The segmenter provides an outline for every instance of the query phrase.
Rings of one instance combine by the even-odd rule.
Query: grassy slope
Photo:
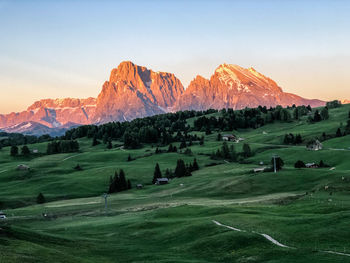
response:
[[[222,144],[215,141],[216,134],[208,135],[204,146],[195,145],[191,147],[194,157],[176,153],[144,156],[155,150],[149,146],[136,150],[105,150],[105,146],[90,147],[91,140],[80,139],[81,153],[44,156],[28,160],[10,158],[8,148],[0,149],[0,200],[6,207],[21,206],[20,208],[5,210],[9,217],[5,225],[0,226],[0,262],[125,262],[345,262],[350,261],[350,257],[321,253],[320,250],[350,251],[348,226],[350,202],[348,194],[350,189],[350,151],[333,149],[350,147],[350,136],[325,141],[325,150],[317,152],[306,151],[304,147],[268,147],[264,144],[280,145],[286,132],[300,133],[306,138],[320,136],[322,132],[335,133],[341,122],[346,123],[349,105],[330,111],[330,120],[315,124],[307,124],[305,120],[300,123],[276,123],[254,130],[238,132],[258,153],[250,159],[251,164],[224,163],[218,166],[204,167],[213,161],[200,153],[210,153]],[[159,163],[162,170],[175,167],[178,157],[190,162],[195,156],[202,168],[191,177],[172,180],[170,184],[162,186],[150,185],[155,163]],[[110,196],[108,214],[104,210],[101,195],[107,188],[109,177],[118,168],[123,168],[133,184],[142,183],[146,186],[141,190],[134,189]],[[272,173],[252,174],[248,172],[261,161],[268,163],[274,153],[281,155],[286,164],[284,170],[276,175]],[[299,158],[307,162],[323,160],[336,168],[333,172],[328,169],[293,169],[293,164]],[[267,233],[282,243],[299,249],[287,249],[277,247],[262,237],[249,231]],[[42,191],[48,199],[54,201],[41,205],[33,205],[36,195]],[[212,220],[243,229],[250,232],[237,232],[215,225]],[[32,172],[19,172],[14,169],[18,163],[26,163],[32,168]],[[78,163],[83,167],[84,171],[76,171],[72,168]],[[31,146],[44,152],[46,144]],[[129,154],[137,159],[131,162],[125,162]],[[48,213],[51,219],[42,219],[42,212]],[[237,152],[241,147],[241,143],[235,145]]]

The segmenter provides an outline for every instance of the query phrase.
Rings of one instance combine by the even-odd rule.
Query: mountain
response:
[[[37,122],[32,121],[26,122],[19,123],[5,128],[2,130],[8,133],[19,133],[27,135],[34,135],[38,136],[46,134],[48,134],[52,136],[59,136],[63,135],[68,129],[78,126],[72,124],[68,126],[62,126],[58,128],[50,128],[47,126]]]
[[[78,99],[66,98],[64,99],[45,99],[36,102],[26,109],[28,110],[17,113],[12,113],[4,115],[0,115],[0,128],[4,128],[26,122],[34,122],[42,124],[50,128],[57,128],[68,123],[88,124],[91,123],[91,117],[94,114],[96,106],[96,98]]]
[[[112,70],[108,81],[103,84],[102,89],[97,98],[80,99],[76,98],[52,99],[39,100],[22,112],[0,115],[0,129],[7,131],[35,134],[42,134],[46,131],[51,134],[61,133],[68,129],[77,125],[105,123],[111,121],[123,121],[179,110],[204,110],[210,108],[220,109],[225,108],[241,109],[246,107],[269,106],[281,105],[285,106],[294,104],[299,105],[323,106],[325,102],[318,100],[309,100],[293,94],[284,92],[274,81],[251,68],[246,69],[236,65],[223,64],[218,67],[210,79],[198,76],[192,81],[186,90],[179,79],[172,73],[156,72],[141,66],[136,65],[129,61],[125,61]]]
[[[175,106],[175,110],[203,110],[209,108],[214,108],[218,109],[225,108],[241,109],[247,107],[256,107],[260,105],[265,106],[278,106],[276,105],[286,106],[294,104],[299,105],[310,105],[314,107],[325,105],[323,101],[305,99],[299,96],[290,93],[286,93],[278,86],[276,82],[258,72],[253,68],[246,69],[236,65],[221,64],[215,71],[209,80],[202,77],[198,76],[191,82],[185,92],[177,102]]]
[[[167,112],[172,107],[179,97],[184,91],[183,85],[181,84],[180,80],[176,78],[174,74],[162,72],[155,72],[144,67],[138,66],[128,61],[121,63],[118,67],[112,70],[110,76],[109,80],[104,83],[101,93],[98,95],[94,122],[101,123],[111,121],[123,121]]]

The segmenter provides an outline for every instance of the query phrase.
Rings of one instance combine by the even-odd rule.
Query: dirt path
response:
[[[70,156],[63,159],[61,162],[65,161],[72,158],[80,155],[81,154],[77,154],[77,155]]]
[[[298,248],[288,246],[281,243],[267,234],[262,233],[258,233],[254,231],[251,232],[262,236],[271,242],[275,245],[280,247],[292,249],[296,249]],[[212,222],[219,226],[227,228],[234,231],[243,232],[247,232],[247,231],[236,228],[226,225],[220,223],[220,222],[213,220],[212,221]],[[319,250],[319,252],[324,253],[332,254],[337,255],[350,257],[350,254],[339,252],[327,250],[328,251],[323,250]]]

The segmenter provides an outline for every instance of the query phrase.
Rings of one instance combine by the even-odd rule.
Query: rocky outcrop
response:
[[[228,108],[241,109],[247,107],[286,105],[309,105],[313,107],[325,105],[324,101],[305,99],[299,96],[285,92],[271,79],[251,68],[246,69],[236,65],[223,64],[219,66],[209,80],[199,76],[192,81],[186,90],[174,74],[162,72],[156,72],[128,61],[119,64],[117,68],[112,70],[108,81],[103,84],[102,90],[97,98],[77,99],[68,98],[62,99],[45,99],[36,102],[23,112],[0,115],[0,129],[10,131],[22,131],[27,127],[31,133],[35,133],[35,129],[45,132],[45,127],[52,129],[63,129],[82,124],[103,123],[111,121],[125,121],[137,118],[179,110],[199,110]]]
[[[175,77],[173,73],[155,72],[144,67],[138,66],[130,62],[122,62],[119,66],[111,71],[110,79],[104,83],[102,90],[97,99],[97,105],[94,118],[94,122],[101,123],[111,121],[121,121],[130,120],[136,118],[159,114],[166,112],[172,107],[179,97],[184,91],[183,85],[181,84],[180,80]]]
[[[12,126],[20,123],[32,121],[38,123],[39,123],[51,128],[56,128],[69,123],[87,124],[91,123],[91,117],[94,115],[96,106],[96,98],[78,99],[66,98],[64,99],[45,99],[36,102],[24,111],[17,113],[12,113],[4,115],[0,115],[0,128]]]
[[[322,106],[325,102],[318,100],[309,100],[293,94],[283,92],[281,88],[271,79],[259,73],[253,68],[246,69],[236,65],[221,64],[215,71],[209,80],[199,76],[194,79],[176,104],[175,110],[187,110],[185,109],[201,110],[211,108],[220,109],[225,108],[241,109],[247,107],[268,106],[275,106],[279,105],[284,106],[295,104],[300,105]]]

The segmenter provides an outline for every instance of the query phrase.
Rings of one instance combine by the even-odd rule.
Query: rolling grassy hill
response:
[[[129,150],[118,147],[108,150],[104,144],[91,147],[91,139],[79,138],[80,152],[76,153],[32,156],[27,158],[9,156],[9,146],[0,149],[0,208],[8,215],[8,219],[0,221],[0,262],[233,262],[350,262],[350,233],[349,229],[350,211],[350,135],[323,141],[324,148],[320,151],[307,151],[305,145],[283,145],[283,138],[286,133],[301,134],[305,140],[320,137],[322,133],[335,134],[337,128],[346,125],[350,105],[344,105],[340,108],[330,109],[330,119],[312,124],[308,123],[306,118],[288,123],[276,122],[259,128],[234,131],[245,139],[243,143],[249,143],[255,154],[241,163],[210,159],[210,154],[221,146],[222,142],[216,141],[217,132],[207,135],[201,132],[195,132],[205,136],[204,146],[197,143],[191,146],[192,156],[181,153],[165,153],[155,154],[155,148],[148,144],[139,149]],[[189,177],[171,179],[170,184],[159,186],[151,184],[155,164],[159,163],[162,173],[168,168],[174,169],[178,158],[190,163],[195,157],[201,167]],[[109,179],[118,169],[123,169],[134,187],[130,190],[110,195],[108,199],[108,209],[104,210],[104,201],[101,195],[108,190]],[[273,154],[277,154],[283,159],[285,164],[282,170],[276,174],[271,172],[251,173],[252,169],[258,167],[260,162],[269,165]],[[321,160],[335,168],[295,169],[294,164],[298,159],[307,162],[317,162]],[[36,197],[41,191],[48,202],[36,205]],[[45,153],[47,142],[29,146]],[[266,234],[288,247],[281,247],[259,234]],[[17,164],[30,165],[30,171],[16,171]],[[228,142],[234,145],[237,152],[241,151],[243,142],[238,143]],[[78,171],[72,168],[78,163],[84,170]],[[143,189],[135,189],[138,183],[144,184]],[[129,153],[135,160],[127,163]],[[188,119],[188,124],[193,125],[194,119]],[[122,142],[114,141],[113,145],[122,145]]]

